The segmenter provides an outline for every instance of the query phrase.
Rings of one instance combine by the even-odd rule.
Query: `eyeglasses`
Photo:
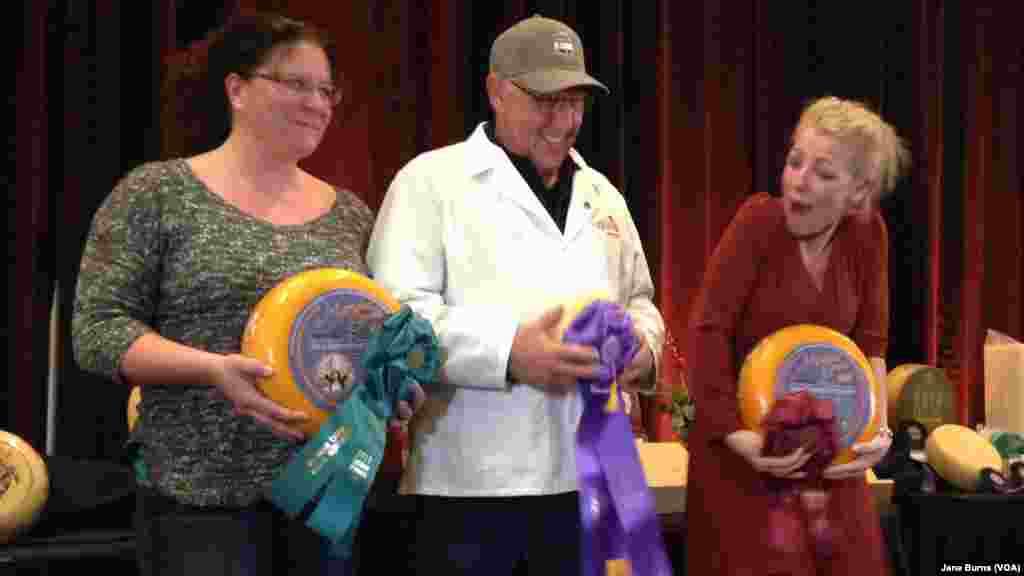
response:
[[[325,100],[333,107],[337,106],[342,100],[342,91],[337,87],[332,84],[326,83],[314,83],[298,77],[284,77],[266,73],[254,73],[249,74],[250,77],[255,77],[267,80],[284,87],[297,96],[306,96],[316,93]]]
[[[589,95],[570,95],[561,93],[545,94],[538,93],[528,89],[514,82],[510,82],[517,88],[529,96],[539,111],[545,115],[550,115],[555,112],[560,112],[567,109],[575,114],[581,114],[588,108],[591,99]]]

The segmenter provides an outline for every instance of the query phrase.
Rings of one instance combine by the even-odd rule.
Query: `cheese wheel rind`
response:
[[[307,414],[310,418],[297,426],[309,435],[315,435],[321,425],[330,415],[335,399],[309,384],[319,370],[349,372],[361,369],[344,353],[322,352],[311,339],[314,326],[325,326],[325,330],[331,330],[332,314],[344,314],[349,321],[354,314],[366,314],[379,319],[399,311],[400,303],[378,284],[358,273],[338,268],[317,268],[294,275],[279,283],[263,296],[251,313],[243,335],[242,354],[262,361],[273,369],[272,375],[259,381],[258,386],[267,397],[284,406]],[[318,362],[319,366],[308,365]]]
[[[928,436],[925,442],[925,455],[929,466],[941,477],[952,485],[966,491],[975,491],[978,485],[982,469],[989,468],[1001,472],[1003,468],[1002,458],[994,446],[979,433],[967,427],[956,424],[944,424],[934,429]]]
[[[15,434],[0,430],[0,463],[3,467],[4,481],[0,495],[0,544],[6,544],[33,526],[38,519],[49,496],[49,478],[45,464],[37,451],[29,444]]]
[[[942,368],[921,364],[904,364],[893,368],[886,377],[889,402],[887,403],[890,426],[897,427],[904,421],[911,420],[922,424],[928,432],[943,424],[956,423],[955,398],[954,391]]]
[[[912,374],[928,366],[917,363],[901,364],[891,369],[887,375],[887,403],[888,421],[892,427],[899,424],[899,416],[898,412],[900,396],[907,381]]]
[[[739,415],[744,426],[755,431],[761,431],[761,422],[781,394],[807,389],[819,397],[832,397],[838,427],[840,446],[832,464],[842,464],[853,460],[856,456],[850,448],[854,444],[871,440],[876,436],[880,427],[879,384],[869,360],[851,339],[835,330],[822,326],[800,323],[781,329],[762,339],[746,357],[740,371],[738,386]],[[815,382],[804,382],[808,373],[813,373]]]
[[[132,431],[138,418],[138,406],[141,399],[141,388],[136,385],[131,389],[127,403],[126,413],[128,430]]]

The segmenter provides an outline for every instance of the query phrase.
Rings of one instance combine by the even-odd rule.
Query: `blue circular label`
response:
[[[335,289],[319,296],[305,306],[293,323],[289,339],[289,364],[294,383],[308,400],[322,410],[333,411],[337,404],[349,396],[354,388],[365,380],[366,375],[360,361],[371,336],[392,313],[387,306],[361,292],[347,289]]]
[[[806,390],[819,400],[831,400],[838,433],[838,444],[840,449],[848,448],[856,441],[870,421],[871,415],[869,382],[866,374],[853,357],[844,350],[828,344],[808,344],[797,348],[787,355],[776,376],[775,397],[779,398],[788,393]]]

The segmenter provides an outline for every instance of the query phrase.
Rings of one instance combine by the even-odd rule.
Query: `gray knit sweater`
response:
[[[150,330],[181,344],[216,353],[238,353],[248,314],[268,290],[284,279],[303,270],[324,266],[343,267],[366,275],[365,248],[374,219],[370,209],[351,192],[339,189],[334,207],[325,215],[302,225],[276,226],[241,212],[204,186],[181,159],[143,165],[126,174],[95,214],[82,258],[72,322],[72,338],[76,358],[82,369],[113,377],[125,352],[136,339]],[[257,500],[298,445],[278,438],[250,418],[234,415],[231,404],[216,389],[202,386],[145,386],[132,439],[139,444],[148,473],[144,483],[188,505],[241,507]]]

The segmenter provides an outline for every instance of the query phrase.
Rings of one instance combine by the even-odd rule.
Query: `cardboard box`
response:
[[[637,445],[641,463],[649,485],[655,495],[656,509],[659,514],[671,514],[685,511],[685,492],[687,473],[688,454],[684,446],[677,442],[646,442],[638,439]],[[890,508],[894,484],[893,479],[879,479],[870,468],[866,473],[867,482],[874,495],[878,512],[885,513]]]
[[[637,444],[640,459],[648,484],[651,488],[655,498],[655,506],[658,514],[671,514],[685,511],[685,502],[688,454],[684,446],[678,442],[647,442],[638,439]]]
[[[887,512],[891,505],[891,501],[894,488],[894,480],[890,479],[879,479],[872,469],[867,469],[866,474],[867,482],[875,498],[876,508],[880,515]]]
[[[1024,433],[1024,344],[1015,342],[992,343],[988,340],[984,347],[984,363],[985,427],[995,430]]]

